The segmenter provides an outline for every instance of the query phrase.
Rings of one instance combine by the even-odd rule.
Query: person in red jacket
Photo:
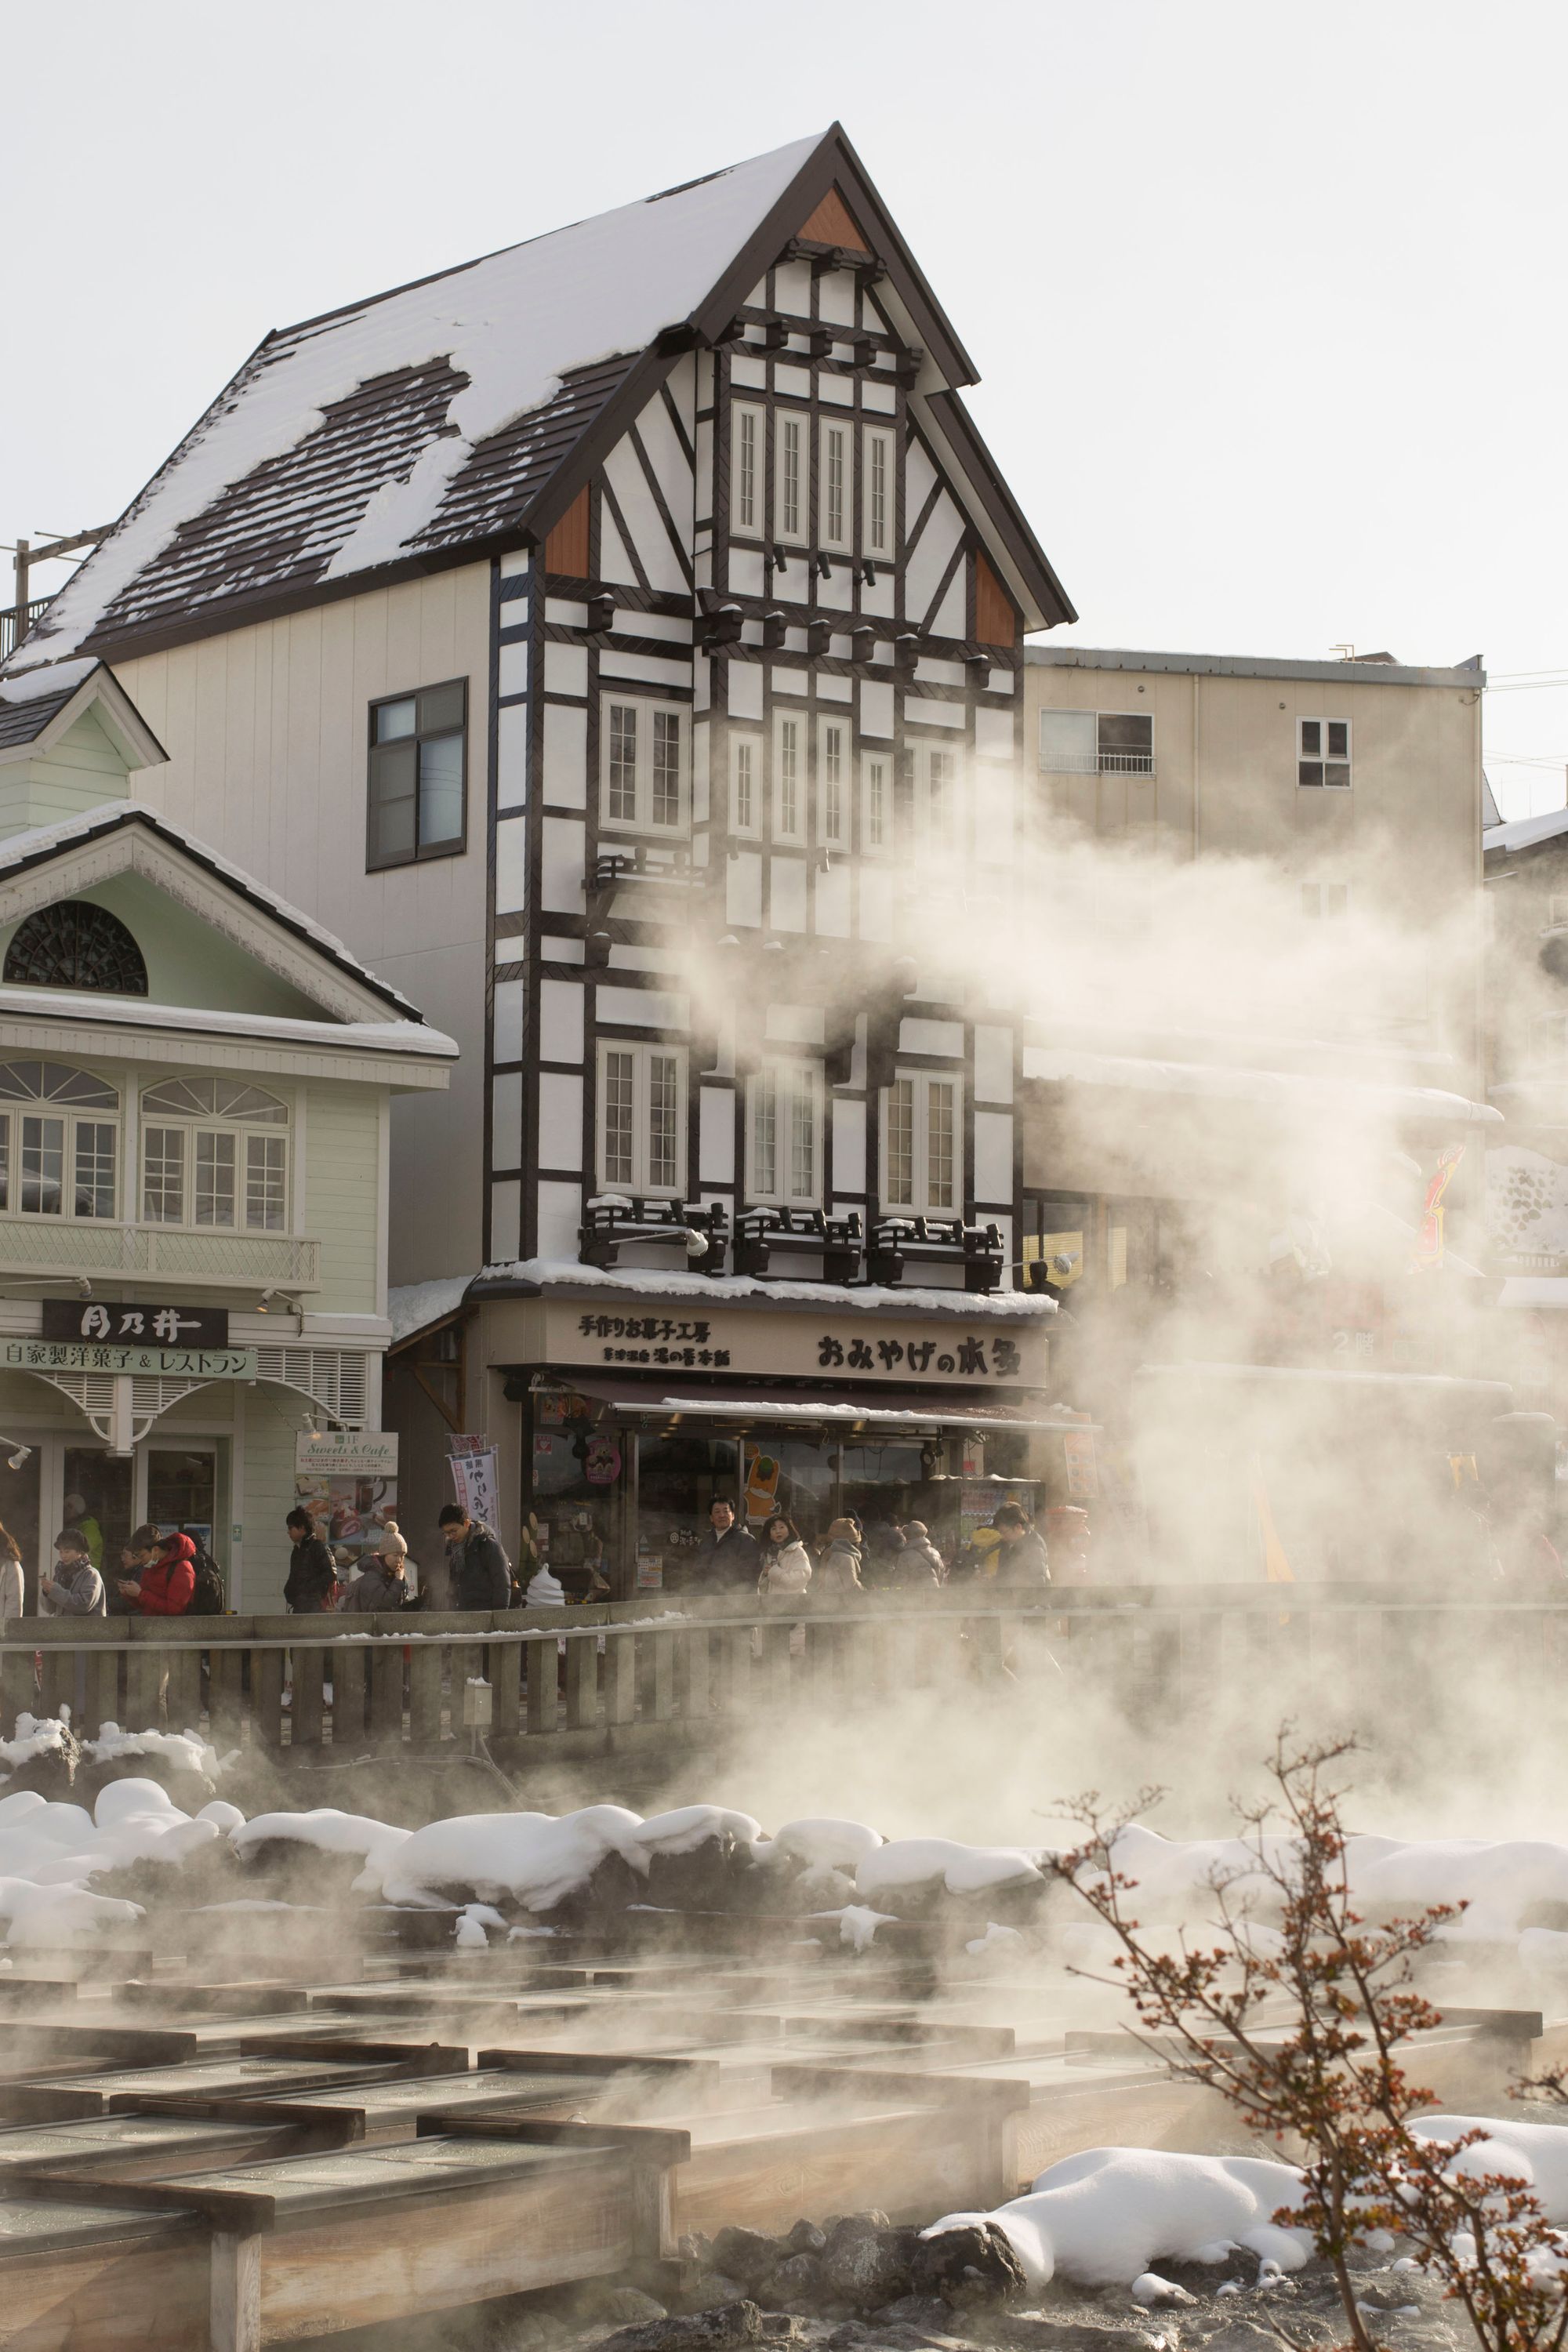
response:
[[[195,1546],[189,1536],[178,1531],[161,1538],[159,1554],[141,1570],[137,1580],[121,1582],[120,1589],[132,1612],[174,1615],[186,1612],[194,1597]]]

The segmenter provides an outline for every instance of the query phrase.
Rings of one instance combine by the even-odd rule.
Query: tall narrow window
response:
[[[891,839],[891,809],[890,761],[885,754],[868,755],[864,762],[863,794],[862,846],[868,850],[880,850],[889,846]]]
[[[804,841],[805,766],[805,719],[794,714],[781,712],[775,723],[773,833],[776,840],[796,843]]]
[[[637,706],[614,703],[609,707],[609,739],[607,759],[607,811],[612,821],[635,823],[637,815]]]
[[[185,1138],[184,1129],[149,1125],[143,1129],[143,1154],[142,1216],[145,1222],[178,1224],[184,1222],[184,1156]]]
[[[841,845],[847,841],[846,804],[848,727],[842,720],[825,720],[821,722],[818,783],[821,839],[825,844]]]
[[[763,413],[754,406],[736,404],[731,408],[731,529],[738,533],[761,537],[763,528],[762,507],[762,467]]]
[[[918,1214],[955,1215],[960,1209],[962,1193],[961,1107],[959,1081],[936,1073],[903,1073],[885,1091],[883,1100],[883,1200],[887,1206]]]
[[[821,1153],[823,1073],[816,1062],[767,1060],[748,1084],[748,1197],[763,1205],[815,1206],[820,1204],[822,1180]]]
[[[731,740],[731,831],[752,837],[760,831],[761,745],[757,738],[748,735],[733,735]]]
[[[889,560],[893,550],[894,509],[893,436],[882,428],[867,429],[863,440],[863,551],[867,557]]]
[[[602,824],[668,835],[685,829],[689,713],[681,706],[658,705],[647,699],[605,698],[601,713]]]
[[[372,870],[431,856],[455,855],[466,846],[466,761],[467,680],[459,680],[371,703],[366,866]]]
[[[805,538],[807,514],[805,467],[807,422],[805,415],[780,414],[775,422],[775,482],[774,532],[778,539],[799,541]]]
[[[958,764],[955,751],[923,744],[918,747],[916,760],[918,800],[926,850],[947,853],[959,846]]]
[[[851,537],[849,468],[850,427],[846,423],[829,420],[821,426],[821,457],[819,480],[819,537],[823,547],[848,550]]]
[[[601,1188],[650,1195],[679,1196],[684,1184],[685,1068],[679,1052],[643,1042],[601,1043],[599,1066],[597,1179]]]
[[[250,1135],[247,1138],[245,1223],[250,1230],[280,1232],[285,1229],[287,1188],[286,1139],[280,1135]]]
[[[198,1226],[233,1227],[236,1221],[237,1136],[232,1132],[197,1131],[195,1137],[194,1223]]]

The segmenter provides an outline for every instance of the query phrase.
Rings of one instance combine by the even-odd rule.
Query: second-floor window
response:
[[[1348,789],[1351,784],[1351,725],[1348,720],[1329,719],[1304,719],[1298,720],[1299,737],[1298,783],[1301,787]]]
[[[118,1088],[95,1074],[65,1064],[20,1059],[0,1065],[0,1210],[22,1214],[83,1219],[113,1219],[118,1208],[118,1143],[121,1100]]]
[[[819,825],[822,843],[831,845],[846,845],[848,836],[849,729],[847,720],[825,719],[820,722],[818,789]]]
[[[287,1104],[265,1089],[225,1077],[167,1079],[145,1089],[142,1097],[142,1216],[144,1222],[219,1231],[284,1232],[288,1229],[289,1112]]]
[[[1040,767],[1045,772],[1061,773],[1114,774],[1150,774],[1153,773],[1152,714],[1049,709],[1040,713]]]
[[[778,1206],[815,1206],[820,1203],[822,1173],[823,1075],[819,1065],[805,1061],[766,1061],[748,1083],[747,1192],[752,1202]]]
[[[367,868],[374,870],[461,852],[466,845],[466,736],[467,681],[458,680],[371,703],[367,827]]]
[[[850,471],[851,428],[847,423],[828,419],[821,425],[818,541],[823,548],[848,551],[853,531]]]
[[[783,711],[776,716],[773,750],[773,833],[774,840],[794,844],[804,843],[807,782],[806,735],[807,722],[804,715]]]
[[[738,734],[731,738],[731,831],[754,838],[761,831],[762,740],[754,735]]]
[[[667,706],[638,698],[605,700],[601,718],[602,803],[601,820],[605,825],[653,833],[677,833],[685,827],[688,716],[681,705]]]
[[[915,813],[921,845],[928,853],[949,854],[961,847],[961,818],[958,754],[946,747],[921,742],[910,748],[907,753],[912,783]]]
[[[758,407],[736,404],[731,409],[731,530],[740,534],[761,538],[763,530],[763,411]]]
[[[956,1215],[960,1203],[962,1162],[961,1097],[958,1078],[924,1071],[900,1074],[883,1093],[881,1200],[886,1208],[905,1210],[914,1214]]]
[[[867,428],[863,437],[863,552],[868,558],[889,560],[892,555],[894,527],[894,441],[892,432],[880,428]]]
[[[874,852],[889,847],[892,838],[892,803],[891,760],[887,754],[867,754],[863,765],[862,847]]]
[[[802,542],[806,537],[808,515],[808,461],[809,425],[805,415],[778,414],[775,417],[775,468],[773,535],[777,540]]]
[[[679,1196],[684,1187],[685,1066],[679,1051],[640,1041],[601,1041],[598,1062],[597,1181],[602,1191],[668,1197]]]

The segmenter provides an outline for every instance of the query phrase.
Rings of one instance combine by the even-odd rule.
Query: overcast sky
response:
[[[1568,668],[1563,541],[1564,168],[1561,124],[1568,11],[1523,0],[791,0],[765,7],[681,0],[419,0],[68,2],[5,16],[5,365],[0,373],[0,539],[79,530],[115,516],[266,330],[525,237],[842,120],[983,372],[972,404],[1083,619],[1068,635],[1088,645],[1323,657],[1340,642],[1432,664],[1484,653],[1491,676]],[[1568,686],[1488,695],[1488,766],[1508,813],[1562,803],[1568,764]]]

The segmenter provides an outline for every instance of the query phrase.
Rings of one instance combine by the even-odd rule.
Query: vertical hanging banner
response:
[[[1461,1144],[1446,1148],[1439,1155],[1436,1169],[1426,1186],[1423,1216],[1419,1226],[1412,1259],[1412,1270],[1425,1272],[1442,1271],[1446,1250],[1444,1197],[1466,1147]]]
[[[453,1482],[455,1498],[469,1517],[497,1529],[499,1513],[498,1451],[481,1435],[455,1435],[448,1440],[448,1467]]]

